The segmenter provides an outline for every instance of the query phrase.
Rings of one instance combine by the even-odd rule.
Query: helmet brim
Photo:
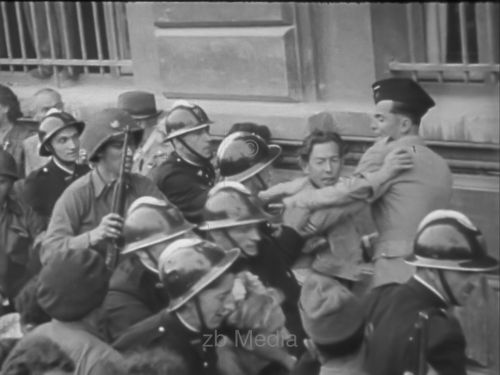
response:
[[[52,153],[46,147],[48,142],[53,138],[55,134],[64,129],[66,129],[70,127],[74,127],[78,130],[78,134],[80,137],[85,128],[85,123],[81,121],[76,122],[65,125],[60,128],[57,129],[46,135],[44,140],[40,143],[40,146],[38,152],[40,156],[42,156],[47,157],[52,155]]]
[[[121,253],[123,255],[129,254],[138,251],[142,250],[150,246],[156,245],[163,242],[171,240],[185,234],[196,227],[194,224],[189,224],[187,223],[184,228],[174,233],[167,235],[160,233],[156,235],[152,236],[148,238],[133,242],[124,247]]]
[[[169,134],[167,136],[163,142],[167,142],[184,135],[204,129],[209,127],[209,125],[214,122],[209,121],[209,122],[189,128],[185,129],[181,129],[177,131],[173,131]]]
[[[494,271],[499,268],[499,262],[494,258],[487,255],[479,259],[449,260],[436,259],[428,258],[424,258],[414,254],[411,254],[405,258],[405,263],[414,266],[428,268],[433,268],[447,270],[469,272],[485,272]]]
[[[225,257],[215,266],[211,268],[211,272],[210,272],[205,275],[197,282],[183,295],[177,298],[171,300],[167,311],[170,312],[177,310],[201,291],[218,278],[226,271],[230,268],[240,255],[240,250],[237,248],[233,248],[233,249],[226,251]]]
[[[268,159],[264,162],[260,162],[256,164],[250,168],[242,172],[229,176],[224,176],[224,181],[234,181],[243,182],[251,178],[272,164],[281,154],[282,150],[279,145],[271,144],[269,147],[269,155]]]
[[[118,136],[122,135],[125,133],[122,131],[117,131],[117,132],[110,134],[106,137],[93,148],[88,154],[88,160],[93,162],[95,158],[98,151],[112,138]],[[138,128],[130,130],[130,134],[135,137],[136,137],[135,140],[137,144],[138,145],[143,135],[144,131],[144,129]]]
[[[214,230],[221,229],[236,227],[249,225],[261,223],[268,220],[265,218],[254,218],[256,219],[241,220],[227,219],[206,221],[200,224],[197,228],[201,231],[210,231]]]

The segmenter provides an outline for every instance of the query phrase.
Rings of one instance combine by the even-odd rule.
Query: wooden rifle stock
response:
[[[127,174],[130,172],[127,167],[127,156],[130,134],[129,126],[127,126],[124,131],[124,142],[122,150],[122,157],[119,175],[114,188],[112,200],[112,213],[115,213],[123,217],[125,213],[126,187],[127,179]],[[113,239],[106,249],[106,257],[105,262],[109,270],[114,270],[118,264],[121,248],[120,239]]]

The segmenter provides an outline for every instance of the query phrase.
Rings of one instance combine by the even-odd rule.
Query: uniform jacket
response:
[[[53,320],[37,327],[21,340],[22,346],[29,345],[31,338],[39,336],[45,337],[57,343],[61,348],[75,363],[75,375],[105,375],[114,374],[113,370],[118,370],[125,371],[123,364],[124,358],[108,344],[101,339],[97,332],[82,322],[64,322]]]
[[[412,251],[413,242],[419,222],[432,210],[448,208],[452,190],[452,177],[451,172],[445,160],[425,146],[423,139],[415,134],[391,141],[387,138],[378,141],[363,155],[352,177],[338,183],[334,186],[320,189],[314,195],[301,193],[297,200],[299,205],[313,209],[334,205],[336,210],[343,210],[345,206],[361,201],[371,205],[372,216],[379,235],[374,244],[375,276],[375,285],[409,278],[412,272],[411,267],[402,264],[401,259]],[[413,168],[400,174],[388,181],[383,181],[377,172],[389,152],[400,147],[408,149],[413,156]],[[388,269],[381,267],[391,261]],[[381,260],[379,268],[377,260]]]
[[[182,358],[184,363],[188,368],[188,375],[215,375],[218,373],[216,369],[217,361],[216,346],[213,340],[215,336],[205,335],[190,330],[183,325],[175,313],[168,313],[164,310],[159,313],[147,319],[142,321],[131,327],[113,343],[113,347],[121,352],[126,352],[139,348],[164,347],[176,353]]]
[[[38,271],[39,267],[38,255],[34,253],[33,246],[35,239],[43,229],[44,224],[42,218],[35,213],[16,196],[12,193],[0,209],[0,292],[5,296],[13,298],[28,279]]]
[[[31,206],[35,212],[46,219],[48,224],[54,206],[57,200],[66,188],[74,181],[90,171],[88,165],[75,164],[75,169],[71,175],[68,171],[61,168],[52,160],[51,160],[41,168],[36,170],[29,174],[25,180],[22,188],[23,192],[23,198],[27,204]]]
[[[163,194],[175,205],[179,208],[187,220],[195,223],[199,223],[203,220],[202,213],[210,188],[214,185],[215,179],[215,172],[211,164],[207,162],[204,166],[201,166],[189,163],[182,158],[174,151],[170,155],[166,162],[151,171],[151,177]]]
[[[406,370],[415,354],[412,342],[415,338],[415,332],[414,325],[421,310],[447,308],[445,301],[415,278],[411,278],[406,284],[390,284],[374,289],[367,296],[364,302],[368,323],[373,325],[373,332],[368,339],[366,369],[370,371],[370,375],[401,375]],[[449,314],[443,315],[434,315],[429,319],[427,333],[428,337],[426,354],[428,363],[441,375],[465,375],[466,360],[465,351],[466,345],[464,336],[458,320]]]
[[[144,267],[135,255],[132,255],[122,261],[114,272],[111,278],[108,292],[103,305],[107,314],[107,323],[108,333],[112,340],[116,339],[131,326],[157,313],[168,305],[168,298],[161,287],[158,286],[160,282],[158,276]]]
[[[61,249],[75,250],[90,248],[89,231],[97,227],[104,216],[111,212],[114,186],[115,182],[106,185],[96,171],[92,170],[71,184],[63,193],[54,206],[52,215],[43,244],[41,259],[43,264],[51,252]],[[157,188],[148,178],[132,173],[129,177],[126,190],[125,211],[138,198],[144,196],[151,196],[161,199],[166,199]],[[100,244],[93,249],[104,255],[106,244]]]

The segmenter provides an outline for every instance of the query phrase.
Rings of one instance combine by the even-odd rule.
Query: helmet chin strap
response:
[[[176,138],[181,144],[193,154],[197,157],[202,161],[206,163],[207,162],[212,158],[208,157],[205,157],[203,156],[186,143],[184,139],[181,136]],[[175,149],[175,144],[174,147]]]
[[[249,257],[249,256],[234,239],[229,233],[227,229],[225,228],[224,227],[221,231],[223,232],[226,237],[233,247],[241,249],[241,255],[242,253],[245,257]]]
[[[443,270],[439,269],[438,268],[437,272],[442,286],[444,291],[446,294],[451,304],[455,306],[459,306],[460,304],[453,293],[444,275],[444,274]]]
[[[263,190],[267,190],[268,188],[268,186],[264,180],[261,176],[260,173],[257,173],[256,176],[255,176],[263,188]]]
[[[210,331],[206,324],[205,318],[203,313],[201,307],[198,295],[197,295],[195,296],[194,297],[194,301],[195,307],[198,317],[200,324],[200,331],[202,334],[206,332]]]
[[[71,169],[75,167],[76,161],[69,162],[67,161],[62,160],[57,154],[53,148],[49,143],[48,147],[50,151],[53,158],[57,159],[58,163],[62,164],[64,166],[69,168],[67,169]]]

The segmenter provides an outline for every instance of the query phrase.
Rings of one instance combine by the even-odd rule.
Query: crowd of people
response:
[[[498,270],[498,261],[489,255],[480,229],[464,214],[450,209],[452,175],[446,161],[427,147],[418,132],[421,119],[435,104],[432,98],[412,79],[390,78],[373,83],[374,112],[371,126],[377,141],[364,153],[352,175],[343,171],[347,147],[340,134],[334,131],[332,115],[320,113],[320,124],[305,137],[297,159],[304,176],[275,184],[272,167],[282,152],[267,126],[244,121],[234,124],[215,150],[210,133],[211,117],[198,105],[180,99],[167,110],[157,109],[153,93],[132,90],[119,96],[116,107],[98,111],[83,121],[65,111],[60,93],[47,87],[33,95],[33,120],[40,122],[36,135],[18,123],[22,115],[17,95],[8,87],[0,84],[0,366],[4,375],[46,374],[117,375],[133,374],[254,375],[374,375],[467,374],[466,340],[453,308],[465,304],[486,273]],[[362,234],[357,219],[370,210],[376,231]]]

